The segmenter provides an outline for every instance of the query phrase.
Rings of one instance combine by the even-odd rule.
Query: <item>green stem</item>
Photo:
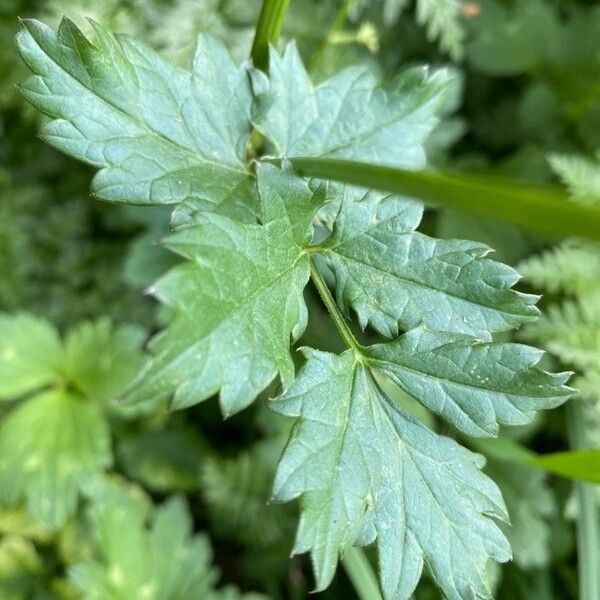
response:
[[[269,51],[269,45],[275,44],[278,39],[282,29],[283,23],[289,4],[289,0],[263,0],[263,2],[253,42],[251,53],[251,57],[254,64],[259,69],[264,70],[268,67]]]
[[[362,347],[356,339],[347,324],[343,316],[340,312],[332,296],[327,285],[320,272],[313,258],[311,256],[311,277],[315,286],[333,321],[340,335],[349,348],[353,350],[359,360],[362,360]]]
[[[342,562],[348,576],[360,600],[382,600],[377,579],[369,561],[361,548],[352,546],[345,551]]]
[[[600,596],[600,514],[597,498],[597,488],[591,484],[576,482],[575,487],[576,498],[578,507],[577,524],[577,535],[580,600],[598,600]],[[568,430],[571,446],[576,449],[583,449],[589,446],[586,424],[586,418],[584,400],[576,397],[567,406],[567,416]]]

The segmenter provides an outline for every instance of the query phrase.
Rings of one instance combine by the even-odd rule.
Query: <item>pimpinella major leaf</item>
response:
[[[537,368],[540,352],[523,345],[492,342],[494,332],[511,329],[536,318],[535,297],[512,290],[519,277],[514,270],[491,260],[488,247],[468,241],[439,241],[416,232],[423,208],[412,200],[338,186],[307,183],[289,168],[258,164],[255,175],[246,155],[252,125],[263,135],[270,158],[331,157],[412,169],[425,167],[425,145],[448,91],[446,72],[411,69],[384,83],[366,68],[350,68],[314,86],[293,43],[280,55],[273,50],[268,74],[235,65],[220,43],[208,37],[200,37],[191,73],[171,66],[146,46],[125,36],[113,36],[94,24],[95,42],[87,39],[66,19],[57,34],[38,22],[26,21],[18,40],[21,53],[35,74],[21,86],[27,99],[52,118],[41,134],[54,147],[100,169],[92,185],[95,195],[110,201],[174,205],[176,230],[164,244],[184,259],[153,285],[154,295],[170,308],[171,322],[151,343],[151,358],[127,393],[130,403],[170,396],[174,408],[188,407],[218,393],[225,416],[247,407],[278,377],[285,392],[273,408],[297,419],[276,476],[275,495],[280,501],[300,497],[303,509],[294,550],[311,553],[319,589],[324,589],[334,575],[339,555],[352,544],[378,543],[382,588],[387,600],[408,600],[425,566],[448,599],[491,598],[486,566],[489,559],[508,561],[511,549],[496,521],[507,516],[497,485],[481,472],[482,459],[404,414],[377,386],[372,372],[381,371],[406,392],[461,431],[476,436],[496,435],[499,425],[527,423],[538,410],[555,407],[569,397],[568,374],[549,374]],[[340,356],[307,349],[305,367],[295,376],[290,349],[305,329],[308,316],[302,293],[312,275],[349,349]],[[55,372],[45,356],[36,356],[32,374],[21,367],[20,378],[6,393],[10,398],[51,383]],[[338,306],[390,340],[365,348],[355,340]],[[86,361],[70,371],[74,383],[104,399],[116,390],[91,376]],[[327,201],[329,230],[314,243],[313,220]],[[49,332],[39,327],[35,335],[49,345],[57,343]],[[334,289],[333,300],[319,270],[326,266]],[[84,331],[72,344],[75,349],[87,339]]]

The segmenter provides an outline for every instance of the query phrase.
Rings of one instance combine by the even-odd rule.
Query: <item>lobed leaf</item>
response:
[[[510,288],[520,279],[518,273],[508,266],[488,259],[491,249],[480,243],[455,240],[437,240],[416,232],[423,210],[420,204],[395,196],[347,187],[334,227],[333,235],[323,243],[325,249],[322,255],[335,277],[337,302],[344,308],[352,307],[356,311],[361,327],[371,324],[380,334],[392,337],[398,334],[398,328],[406,330],[423,323],[432,329],[467,334],[491,340],[491,333],[511,328],[534,319],[539,313],[534,304],[538,297],[517,292]]]
[[[92,184],[92,193],[105,200],[146,204],[172,204],[194,199],[210,205],[227,203],[228,198],[248,176],[245,165],[246,144],[249,138],[251,94],[245,67],[237,67],[221,43],[208,36],[199,37],[192,74],[169,64],[145,44],[123,35],[113,36],[93,22],[96,43],[87,40],[74,23],[64,18],[57,33],[38,21],[26,20],[17,40],[22,57],[35,74],[21,85],[22,93],[37,108],[53,118],[42,130],[42,138],[57,149],[100,169]]]
[[[189,260],[173,269],[156,284],[154,293],[161,301],[174,309],[175,317],[167,329],[157,337],[152,346],[154,360],[141,372],[129,396],[131,402],[168,395],[174,390],[173,407],[180,408],[197,403],[220,391],[221,408],[227,416],[247,406],[279,374],[287,385],[295,373],[289,350],[290,339],[296,340],[305,328],[307,315],[302,293],[309,277],[309,260],[304,250],[312,235],[311,222],[321,197],[313,194],[305,183],[290,173],[268,165],[258,169],[258,187],[265,224],[247,224],[234,221],[226,217],[208,213],[201,218],[199,224],[179,231],[167,239],[167,245]]]
[[[50,530],[60,528],[75,511],[82,485],[90,476],[100,473],[112,464],[109,427],[100,406],[78,395],[58,389],[44,392],[21,404],[5,417],[0,428],[0,500],[6,504],[13,504],[25,499],[30,516]]]
[[[184,501],[180,498],[171,498],[157,509],[149,526],[145,524],[143,514],[131,499],[122,490],[109,488],[97,490],[99,497],[94,497],[89,512],[89,516],[99,552],[99,560],[90,561],[73,566],[69,571],[69,578],[81,592],[84,600],[99,600],[143,597],[149,600],[225,600],[225,598],[255,600],[261,600],[258,595],[242,595],[232,588],[215,589],[219,573],[209,564],[212,558],[209,542],[204,535],[193,535],[191,516]]]
[[[484,461],[449,439],[441,437],[399,410],[378,388],[368,371],[349,350],[339,356],[306,349],[307,362],[290,388],[272,407],[277,412],[298,418],[278,468],[274,487],[276,499],[285,501],[302,495],[302,512],[295,545],[295,552],[310,551],[316,575],[318,591],[324,589],[333,577],[339,554],[352,544],[366,544],[376,540],[379,551],[382,587],[386,598],[404,600],[410,597],[420,577],[424,563],[448,599],[459,600],[469,597],[491,598],[486,569],[488,556],[504,562],[510,558],[510,548],[503,534],[490,517],[503,519],[507,517],[500,493],[496,485],[479,471]]]
[[[45,321],[25,313],[14,315],[0,314],[0,399],[9,400],[24,395],[44,386],[56,382],[59,378],[59,371],[63,361],[63,350],[58,333],[52,326]]]
[[[425,163],[425,154],[422,145],[436,123],[436,111],[442,102],[448,79],[443,70],[429,75],[426,69],[410,69],[384,85],[367,69],[358,67],[346,69],[317,86],[313,86],[294,43],[290,43],[281,57],[276,51],[271,51],[268,81],[259,71],[254,74],[256,104],[252,123],[270,142],[276,157],[334,157],[407,168],[422,168]]]
[[[441,415],[459,430],[474,436],[496,436],[500,424],[519,425],[531,422],[537,410],[554,408],[565,402],[573,390],[564,385],[572,373],[550,374],[536,367],[543,353],[532,347],[511,343],[484,342],[462,335],[430,331],[423,327],[409,331],[392,342],[370,346],[365,353],[370,364],[385,373],[403,389],[433,411]]]

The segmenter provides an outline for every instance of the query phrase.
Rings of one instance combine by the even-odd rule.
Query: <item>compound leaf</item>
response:
[[[346,187],[340,211],[336,219],[332,236],[322,245],[326,248],[322,255],[335,276],[337,301],[344,308],[351,306],[356,312],[362,327],[371,324],[378,332],[390,337],[398,335],[398,326],[405,331],[423,322],[431,329],[463,333],[490,340],[492,332],[508,329],[535,318],[539,312],[534,305],[537,297],[516,292],[510,288],[520,279],[518,273],[508,266],[487,258],[492,249],[480,243],[456,240],[436,240],[415,231],[424,210],[420,204],[395,196]]]
[[[246,144],[249,138],[251,94],[245,67],[237,68],[223,45],[207,35],[199,38],[192,74],[168,64],[149,47],[124,35],[113,36],[94,23],[96,43],[87,40],[74,23],[64,18],[57,33],[38,21],[26,20],[17,40],[21,55],[35,74],[22,84],[22,93],[32,104],[53,119],[42,130],[42,138],[60,151],[101,169],[92,183],[93,193],[105,200],[146,204],[171,204],[191,199],[203,200],[212,205],[224,202],[248,176],[245,165]]]
[[[305,328],[307,315],[302,293],[309,277],[309,259],[302,249],[310,242],[312,218],[318,207],[320,194],[314,195],[303,181],[289,172],[268,165],[258,168],[258,185],[264,224],[241,223],[213,213],[206,213],[195,226],[180,230],[167,240],[167,245],[189,260],[174,268],[155,285],[155,294],[161,301],[174,309],[175,316],[169,327],[157,337],[152,347],[155,358],[141,373],[128,399],[132,402],[166,395],[174,391],[173,406],[180,408],[202,401],[219,391],[223,413],[229,415],[247,406],[279,374],[288,385],[294,372],[289,350],[290,338],[296,340]]]
[[[440,436],[402,412],[380,391],[368,370],[350,350],[338,356],[308,349],[306,353],[308,361],[290,388],[272,407],[277,412],[298,418],[277,471],[275,486],[276,499],[285,501],[302,495],[302,513],[294,551],[311,552],[319,590],[324,589],[333,576],[339,554],[351,544],[367,544],[377,539],[382,586],[386,599],[405,600],[410,597],[420,577],[424,563],[449,600],[462,600],[467,597],[492,598],[487,582],[486,566],[489,556],[501,562],[510,559],[509,543],[491,517],[502,519],[507,517],[499,489],[480,470],[484,460],[449,439]]]

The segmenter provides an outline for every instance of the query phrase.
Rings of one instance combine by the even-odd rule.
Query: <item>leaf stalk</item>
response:
[[[363,348],[356,339],[338,308],[325,281],[316,264],[315,259],[310,257],[311,276],[312,280],[336,327],[341,337],[349,348],[353,350],[358,361],[362,363],[363,357]]]
[[[254,64],[259,69],[264,70],[268,67],[269,55],[269,45],[275,44],[279,37],[282,29],[284,20],[289,4],[289,0],[263,0],[251,51],[251,57]]]

